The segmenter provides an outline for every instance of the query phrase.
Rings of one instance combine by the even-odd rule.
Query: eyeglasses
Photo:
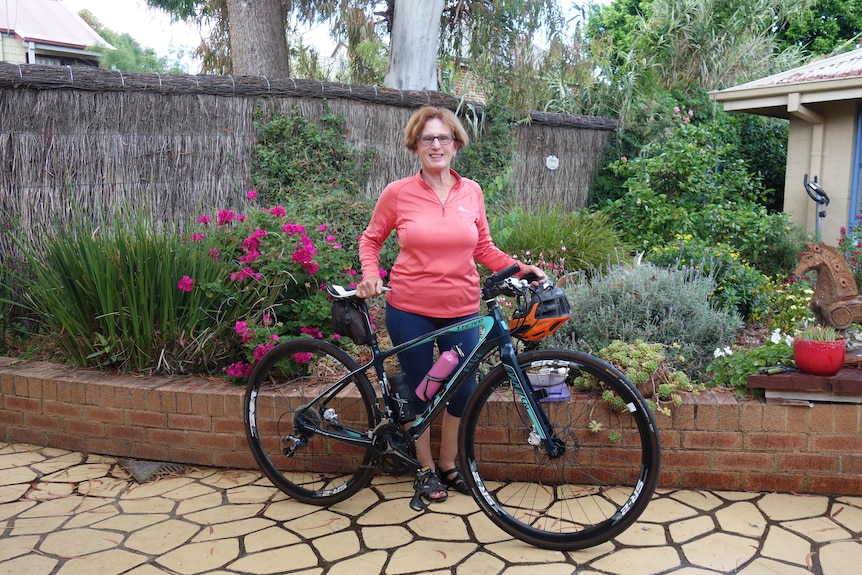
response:
[[[436,139],[441,146],[445,146],[453,142],[455,138],[449,135],[439,135],[435,136],[431,135],[424,135],[419,137],[419,141],[422,145],[427,146],[431,146]]]

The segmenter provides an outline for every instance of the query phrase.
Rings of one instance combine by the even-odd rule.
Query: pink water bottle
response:
[[[459,359],[463,354],[457,345],[450,350],[442,352],[437,360],[427,374],[420,383],[416,390],[416,395],[421,399],[427,401],[434,397],[448,377],[459,363]]]

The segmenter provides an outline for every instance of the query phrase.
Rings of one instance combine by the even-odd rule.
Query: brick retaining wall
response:
[[[188,377],[167,378],[107,374],[55,364],[0,358],[0,439],[113,456],[209,466],[254,469],[255,464],[247,446],[242,421],[243,387],[216,378]],[[768,404],[762,401],[738,401],[731,393],[712,391],[695,396],[687,396],[682,405],[673,408],[673,416],[657,415],[663,450],[661,487],[862,495],[862,404],[816,403],[810,406]]]

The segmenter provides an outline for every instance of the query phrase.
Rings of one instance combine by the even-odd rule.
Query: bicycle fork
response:
[[[521,368],[517,360],[517,356],[513,345],[509,342],[503,345],[500,350],[501,361],[508,376],[515,385],[516,390],[523,404],[532,425],[532,429],[527,440],[529,444],[535,447],[543,446],[547,456],[551,459],[559,458],[564,454],[566,447],[565,442],[557,436],[549,419],[541,406],[528,378]]]

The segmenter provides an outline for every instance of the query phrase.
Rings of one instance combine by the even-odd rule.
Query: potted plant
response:
[[[814,375],[829,376],[836,374],[844,364],[846,349],[845,341],[838,333],[836,329],[829,326],[818,326],[804,327],[794,339],[793,348],[794,361],[801,372]]]

